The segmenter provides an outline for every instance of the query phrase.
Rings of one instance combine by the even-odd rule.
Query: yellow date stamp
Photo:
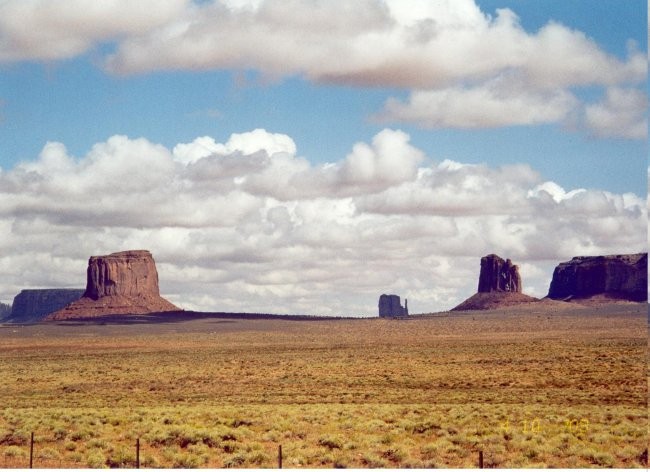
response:
[[[550,421],[535,417],[535,418],[516,420],[505,419],[498,424],[498,433],[509,434],[517,433],[534,435],[548,433],[566,433],[578,436],[583,436],[589,432],[590,424],[588,418],[582,418],[578,419],[574,418],[561,421]]]

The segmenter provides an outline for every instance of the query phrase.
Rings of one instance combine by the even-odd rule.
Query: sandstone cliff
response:
[[[522,293],[522,283],[518,268],[509,258],[505,260],[494,254],[490,254],[481,258],[478,288],[478,292],[455,307],[450,311],[483,310],[496,309],[530,303],[538,302],[538,299]]]
[[[2,303],[0,301],[0,321],[2,321],[10,317],[12,309],[12,306],[8,304]]]
[[[81,299],[48,316],[47,320],[56,320],[117,314],[140,314],[170,311],[179,311],[180,309],[161,297],[159,293],[158,276],[154,260],[150,252],[145,250],[137,250],[114,253],[104,256],[92,256],[88,263],[86,289]]]
[[[10,315],[6,318],[6,322],[25,323],[36,322],[42,320],[45,316],[62,308],[81,297],[84,293],[84,289],[27,289],[22,291],[17,295],[14,298]]]
[[[494,254],[491,254],[481,258],[481,266],[479,278],[478,289],[479,293],[503,292],[522,293],[522,284],[520,275],[518,271],[518,266],[514,265],[510,259],[505,260]]]
[[[548,297],[552,299],[571,300],[575,299],[579,300],[600,297],[604,299],[615,299],[635,301],[640,302],[648,300],[647,287],[647,253],[583,257],[575,257],[570,261],[560,263],[555,269],[549,290]]]

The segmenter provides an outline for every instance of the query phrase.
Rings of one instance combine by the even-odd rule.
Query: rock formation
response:
[[[648,300],[647,287],[647,253],[585,257],[575,257],[570,261],[561,263],[555,268],[547,297],[558,300],[585,299],[596,297],[601,297],[605,299],[617,299],[641,302]]]
[[[510,259],[505,260],[494,254],[490,254],[481,258],[478,288],[478,292],[451,310],[453,311],[482,310],[497,309],[540,301],[536,298],[531,297],[522,293],[522,283],[518,268]]]
[[[6,304],[0,302],[0,321],[4,320],[10,317],[12,309],[12,305]]]
[[[408,316],[408,306],[406,298],[404,307],[401,306],[401,301],[399,295],[390,295],[382,294],[379,299],[379,305],[378,303],[379,313],[379,317],[385,317]]]
[[[487,293],[483,292],[475,294],[452,309],[451,311],[461,311],[484,310],[501,309],[526,304],[539,302],[541,300],[522,293],[512,292],[491,292]]]
[[[180,309],[161,297],[159,293],[158,276],[154,261],[150,252],[145,250],[137,250],[114,253],[104,256],[92,256],[89,260],[87,272],[87,286],[82,298],[62,309],[48,316],[47,320],[57,320],[118,314],[141,314],[170,311],[180,311]]]
[[[14,297],[11,313],[7,319],[8,322],[27,323],[36,322],[41,320],[51,313],[59,310],[74,301],[80,298],[84,293],[84,289],[27,289],[22,291]]]
[[[481,258],[481,265],[478,288],[479,293],[503,292],[522,293],[522,288],[521,278],[518,271],[518,267],[512,263],[510,259],[504,260],[495,254],[491,254]]]

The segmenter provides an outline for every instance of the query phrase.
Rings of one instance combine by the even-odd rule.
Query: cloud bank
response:
[[[77,0],[54,4],[46,0],[8,0],[0,4],[0,63],[27,60],[59,60],[75,57],[101,45],[110,44],[112,51],[100,59],[107,71],[119,75],[140,74],[162,70],[255,70],[272,79],[299,76],[314,82],[369,87],[396,87],[411,91],[407,99],[390,98],[376,115],[386,123],[408,123],[425,128],[451,127],[474,128],[554,123],[580,129],[599,137],[645,139],[648,130],[645,109],[646,54],[631,43],[624,59],[608,53],[582,32],[551,20],[536,32],[525,31],[514,11],[500,8],[493,17],[481,11],[473,0],[354,0],[218,0],[196,3],[188,0],[142,1],[113,0],[109,1]],[[608,88],[599,103],[580,98],[581,87]]]
[[[63,143],[48,142],[36,158],[0,172],[0,272],[4,275],[0,300],[9,301],[22,288],[84,286],[87,257],[121,250],[143,248],[151,250],[157,260],[163,295],[186,309],[323,314],[375,314],[379,294],[392,291],[408,298],[412,312],[425,312],[450,308],[476,290],[480,256],[494,252],[521,264],[525,292],[545,296],[554,265],[573,256],[642,251],[647,247],[647,198],[590,189],[566,189],[546,180],[527,164],[494,168],[483,165],[468,165],[448,160],[438,161],[411,145],[406,132],[384,128],[368,143],[358,143],[337,162],[315,166],[298,154],[291,136],[259,130],[232,135],[224,144],[206,136],[168,148],[143,139],[114,136],[96,145],[83,157],[70,156]]]

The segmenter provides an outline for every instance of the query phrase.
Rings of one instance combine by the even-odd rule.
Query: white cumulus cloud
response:
[[[291,137],[263,130],[235,134],[223,144],[205,136],[169,149],[146,139],[115,136],[95,145],[84,156],[71,156],[63,143],[47,143],[37,157],[0,172],[0,262],[0,300],[8,301],[23,288],[84,286],[87,257],[133,248],[151,249],[158,264],[162,293],[175,303],[188,309],[323,314],[375,314],[378,295],[393,291],[408,299],[412,313],[448,309],[475,291],[480,257],[493,251],[522,265],[524,285],[532,287],[537,295],[545,295],[554,265],[573,256],[642,251],[647,247],[647,198],[592,189],[567,189],[546,180],[528,165],[494,167],[436,160],[410,144],[407,133],[386,128],[367,143],[359,143],[338,161],[318,166],[299,156]]]
[[[174,157],[181,162],[186,164],[198,161],[202,158],[217,154],[220,155],[227,155],[237,153],[241,153],[247,155],[262,151],[270,155],[281,152],[287,153],[293,155],[296,153],[296,145],[292,138],[286,135],[277,133],[269,133],[263,129],[256,129],[250,132],[232,134],[227,142],[223,144],[214,142],[216,141],[211,137],[207,136],[197,138],[191,143],[182,143],[175,146],[173,150]]]
[[[526,74],[529,82],[548,88],[585,84],[614,83],[624,80],[644,80],[645,74],[642,52],[632,51],[627,61],[622,61],[600,49],[596,43],[582,33],[551,21],[537,33],[528,33],[521,26],[515,13],[507,9],[500,9],[494,18],[482,12],[473,0],[430,2],[419,0],[367,0],[352,2],[341,0],[316,1],[294,0],[265,0],[253,2],[214,1],[189,8],[174,21],[152,31],[126,38],[108,61],[108,67],[119,74],[171,68],[196,69],[227,68],[253,68],[273,76],[301,74],[318,81],[420,88],[447,86],[459,80],[484,80],[514,69]]]
[[[23,60],[56,60],[67,59],[80,55],[103,41],[129,37],[151,31],[172,21],[190,4],[190,0],[139,0],[134,2],[126,0],[68,0],[64,1],[36,0],[6,0],[0,3],[0,62],[9,62]]]
[[[393,98],[386,102],[384,110],[378,117],[381,121],[398,122],[410,122],[425,128],[482,128],[519,125],[529,125],[564,122],[576,108],[579,102],[573,94],[564,90],[553,90],[531,91],[521,87],[517,88],[506,81],[494,81],[472,87],[456,87],[432,90],[420,90],[412,92],[406,103]]]
[[[646,139],[648,135],[648,128],[647,115],[648,101],[646,93],[639,89],[612,87],[607,89],[606,96],[602,102],[587,106],[585,110],[586,126],[597,136],[636,139]]]
[[[412,178],[416,175],[418,165],[424,158],[423,153],[409,144],[409,136],[404,132],[385,129],[373,138],[372,146],[364,143],[357,143],[343,164],[342,171],[343,178],[347,181],[353,183],[385,182],[392,183],[399,183]]]
[[[89,0],[52,1],[44,0],[6,0],[0,4],[0,63],[27,60],[59,60],[75,57],[101,45],[110,44],[110,51],[100,61],[112,74],[125,75],[164,70],[254,70],[273,80],[297,76],[318,83],[341,84],[365,87],[398,87],[412,92],[406,101],[390,98],[380,116],[388,122],[406,122],[427,128],[440,127],[476,128],[518,125],[563,124],[586,107],[584,121],[595,136],[645,139],[638,103],[645,102],[645,93],[638,88],[647,78],[647,55],[631,42],[624,58],[609,53],[583,32],[552,20],[536,31],[524,30],[515,11],[498,8],[494,16],[482,11],[474,0],[354,0],[218,0],[195,2],[188,0],[143,1],[109,0],[100,2]],[[609,87],[605,103],[585,105],[576,91],[584,87]],[[199,142],[192,150],[177,150],[190,160],[202,155]]]

